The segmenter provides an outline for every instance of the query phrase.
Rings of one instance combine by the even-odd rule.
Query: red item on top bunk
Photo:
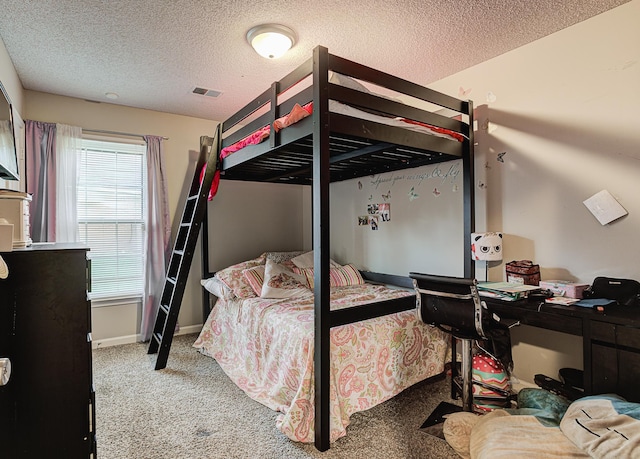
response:
[[[259,130],[231,145],[222,149],[220,153],[220,160],[239,150],[249,145],[254,145],[259,143],[269,137],[270,133],[270,126],[265,126]],[[298,104],[295,105],[290,113],[278,119],[274,122],[274,128],[276,132],[288,126],[297,122],[311,114],[312,110],[312,102],[303,107]],[[216,170],[210,191],[209,190],[208,199],[210,202],[216,194],[219,186],[220,176],[220,171]],[[200,182],[203,181],[206,168],[206,162],[201,169],[200,178]]]
[[[208,194],[208,201],[211,201],[217,193],[219,185],[220,179],[220,170],[218,169],[214,172],[214,176],[211,187]],[[204,180],[204,176],[206,172],[207,164],[205,163],[201,169],[200,176],[200,184]]]
[[[455,139],[460,142],[463,142],[465,138],[462,134],[447,129],[416,121],[404,118],[397,118],[397,119],[406,123],[415,125],[423,127],[431,130],[435,132],[449,136]]]

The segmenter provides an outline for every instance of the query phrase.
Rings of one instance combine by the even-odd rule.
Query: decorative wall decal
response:
[[[485,169],[491,169],[491,168],[488,161],[486,161],[485,164]]]
[[[487,187],[485,183],[479,180],[477,185],[479,189],[486,189]]]
[[[391,191],[389,190],[387,194],[382,194],[382,197],[384,201],[386,201],[390,200],[391,196]]]
[[[409,201],[413,201],[413,200],[418,198],[420,196],[415,192],[414,187],[411,187],[411,188],[408,193]]]
[[[504,163],[504,154],[505,156],[506,152],[500,152],[502,153],[498,153],[497,157],[497,161],[503,163]]]
[[[367,207],[367,211],[369,215],[373,215],[378,213],[379,204],[368,204]]]
[[[363,216],[358,216],[358,226],[369,226],[369,216],[367,215]]]
[[[370,201],[373,199],[373,195],[371,194],[368,199]]]
[[[472,89],[472,88],[467,89],[465,90],[461,85],[459,88],[458,94],[459,98],[463,98],[467,96],[471,93]]]
[[[361,181],[358,181],[357,184],[359,190],[361,190],[363,186]]]
[[[380,203],[378,206],[378,212],[381,218],[382,222],[389,222],[390,220],[390,203]]]
[[[459,190],[459,186],[456,184],[454,184],[452,188],[453,193],[454,192],[458,192]]]
[[[395,173],[384,174],[380,174],[372,176],[370,183],[376,190],[383,184],[388,184],[390,190],[397,182],[406,181],[417,181],[416,186],[420,186],[424,180],[439,179],[443,182],[449,180],[453,183],[457,179],[460,174],[460,162],[456,162],[451,164],[434,165],[431,169],[425,172],[420,172],[413,174],[409,174],[395,175]],[[443,165],[449,167],[446,169],[441,169]]]
[[[441,193],[437,188],[434,188],[432,192],[434,196],[438,197]]]
[[[486,100],[488,103],[492,103],[496,101],[497,100],[497,96],[493,93],[490,91],[489,91],[486,96]]]

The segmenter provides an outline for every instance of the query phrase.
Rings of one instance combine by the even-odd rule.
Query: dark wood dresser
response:
[[[8,382],[0,387],[0,437],[3,457],[20,458],[48,457],[81,458],[96,458],[95,421],[95,394],[93,386],[91,338],[91,310],[87,295],[89,275],[86,247],[74,244],[52,244],[34,246],[0,254],[7,264],[9,272],[7,279],[0,279],[0,358],[9,358],[11,362],[11,374]]]

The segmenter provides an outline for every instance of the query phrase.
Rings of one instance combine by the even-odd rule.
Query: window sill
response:
[[[93,308],[106,307],[128,305],[134,304],[138,307],[142,302],[142,295],[131,295],[129,296],[120,296],[116,297],[100,298],[90,299],[92,309]]]

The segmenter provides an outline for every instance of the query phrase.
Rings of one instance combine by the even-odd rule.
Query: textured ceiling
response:
[[[629,0],[340,0],[256,1],[242,0],[215,1],[185,0],[0,0],[0,35],[25,89],[215,120],[223,120],[309,57],[314,46],[323,45],[332,53],[425,85],[623,4]],[[258,56],[246,42],[245,33],[255,25],[270,22],[280,23],[295,29],[299,41],[286,56],[278,60],[268,60]],[[216,99],[192,94],[196,86],[222,91]],[[109,91],[121,96],[114,101],[104,97]]]

